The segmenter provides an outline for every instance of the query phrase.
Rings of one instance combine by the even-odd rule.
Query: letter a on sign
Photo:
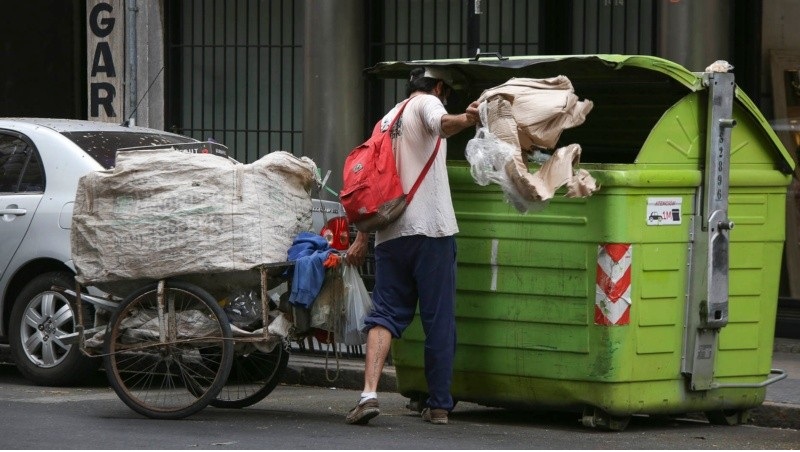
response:
[[[125,12],[123,0],[87,0],[87,48],[88,112],[88,119],[109,122],[121,123],[123,119],[123,87],[124,49],[125,28],[124,23]]]

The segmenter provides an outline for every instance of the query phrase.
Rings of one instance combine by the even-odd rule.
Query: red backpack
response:
[[[441,139],[437,140],[436,146],[431,156],[408,194],[404,193],[398,172],[392,147],[391,130],[402,114],[409,101],[405,101],[386,131],[377,131],[365,142],[352,150],[345,160],[343,174],[343,187],[340,193],[340,199],[349,221],[361,232],[371,232],[383,229],[399,217],[411,201],[418,187],[437,155]]]

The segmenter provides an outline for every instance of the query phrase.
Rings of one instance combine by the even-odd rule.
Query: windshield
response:
[[[115,159],[116,151],[121,148],[155,145],[185,143],[196,141],[190,138],[174,135],[152,133],[132,132],[88,131],[80,132],[63,132],[64,135],[80,147],[106,169],[113,168]]]

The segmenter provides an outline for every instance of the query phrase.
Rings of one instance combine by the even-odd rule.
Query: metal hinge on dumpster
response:
[[[729,231],[735,226],[728,217],[729,177],[730,165],[731,132],[736,123],[732,116],[732,107],[735,95],[734,75],[730,73],[709,72],[704,74],[703,80],[708,89],[708,114],[704,179],[702,189],[696,193],[694,214],[690,225],[688,286],[686,304],[684,348],[682,358],[682,371],[689,379],[691,391],[699,391],[725,387],[761,387],[786,377],[786,373],[776,370],[771,371],[779,375],[760,383],[722,384],[714,383],[714,367],[719,331],[728,324],[729,272]]]
[[[711,390],[714,374],[714,366],[719,330],[728,324],[729,231],[734,225],[728,218],[728,207],[731,130],[736,124],[732,117],[732,106],[735,93],[734,75],[730,73],[705,73],[703,79],[708,89],[708,112],[704,180],[702,189],[697,192],[695,199],[695,214],[691,219],[689,249],[689,281],[687,297],[686,324],[682,371],[690,377],[691,390]]]

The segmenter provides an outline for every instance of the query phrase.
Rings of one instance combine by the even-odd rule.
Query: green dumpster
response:
[[[497,185],[479,186],[472,179],[463,151],[469,136],[452,139],[448,151],[450,183],[459,226],[457,289],[457,348],[452,390],[455,399],[493,406],[582,412],[583,425],[622,430],[631,415],[705,413],[712,423],[743,423],[748,410],[763,403],[767,385],[786,376],[771,365],[784,230],[785,200],[794,162],[755,105],[735,84],[732,73],[693,73],[674,63],[652,56],[588,55],[465,59],[382,63],[366,71],[379,77],[404,79],[413,66],[436,64],[451,67],[467,80],[468,91],[460,94],[463,102],[477,98],[483,90],[516,77],[543,78],[566,74],[579,97],[593,100],[594,108],[583,125],[563,132],[558,147],[577,142],[582,148],[580,167],[589,171],[602,188],[589,198],[569,199],[557,194],[543,211],[521,214],[507,203]],[[399,392],[415,401],[427,391],[423,368],[423,332],[418,319],[392,347]]]

